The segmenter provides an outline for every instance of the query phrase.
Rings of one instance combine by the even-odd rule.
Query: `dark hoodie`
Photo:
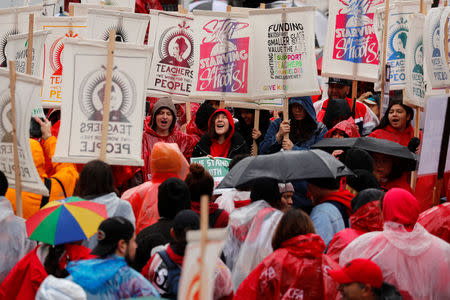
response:
[[[144,180],[148,182],[150,173],[150,158],[153,147],[157,142],[176,143],[185,157],[189,160],[193,149],[197,140],[194,136],[181,132],[175,128],[176,120],[176,112],[175,107],[169,98],[161,98],[154,106],[152,112],[152,116],[146,118],[142,144],[143,150],[143,157],[144,161],[143,174]],[[163,108],[168,108],[173,113],[173,119],[170,127],[168,136],[160,136],[155,132],[156,124],[155,117],[158,111]]]
[[[294,145],[292,150],[305,150],[310,148],[314,144],[321,140],[327,132],[325,125],[317,121],[316,116],[311,97],[306,96],[304,97],[297,97],[289,99],[289,103],[290,109],[293,103],[300,104],[305,110],[307,114],[305,118],[304,122],[314,122],[316,129],[309,135],[308,133],[309,138],[305,140],[301,138],[296,141],[292,138],[292,134],[289,135]],[[280,125],[282,120],[278,119],[271,123],[268,129],[264,139],[259,145],[260,149],[259,154],[268,154],[277,152],[282,149],[282,144],[276,140],[276,134],[278,133]],[[295,126],[291,126],[291,133],[292,133],[293,128]],[[295,121],[291,116],[291,122]]]
[[[220,113],[224,113],[227,117],[230,126],[229,133],[224,142],[220,144],[207,133],[202,137],[195,147],[192,153],[192,157],[203,157],[209,155],[217,157],[222,157],[231,158],[238,154],[249,154],[249,149],[243,137],[239,133],[234,131],[234,122],[233,118],[228,110],[224,109],[217,109],[211,116],[208,123],[210,128],[215,125],[211,123],[211,122],[215,115]]]
[[[236,131],[240,133],[244,138],[248,146],[252,146],[253,143],[252,132],[255,124],[247,125],[241,115],[241,109],[236,107],[235,112],[235,116],[239,121],[236,125]],[[266,110],[260,110],[259,127],[260,132],[261,130],[261,136],[255,141],[259,145],[264,139],[264,137],[270,124],[270,112]],[[255,110],[251,110],[252,114],[255,115]]]

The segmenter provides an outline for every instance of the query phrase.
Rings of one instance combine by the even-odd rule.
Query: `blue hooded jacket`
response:
[[[299,104],[304,108],[306,112],[317,125],[317,127],[314,133],[311,138],[307,141],[302,143],[294,143],[292,150],[305,150],[309,149],[312,145],[322,140],[327,131],[326,126],[323,124],[317,121],[315,112],[312,100],[310,96],[305,96],[303,97],[294,97],[289,99],[289,106],[295,103]],[[282,119],[277,119],[272,122],[269,127],[265,136],[264,140],[260,143],[259,148],[259,154],[269,154],[277,152],[281,150],[282,146],[281,142],[276,141],[276,133],[277,135]]]

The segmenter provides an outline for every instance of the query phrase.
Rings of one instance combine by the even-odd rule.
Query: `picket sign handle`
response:
[[[261,4],[260,2],[260,9],[265,9],[266,8],[266,4],[262,2]]]
[[[205,263],[206,265],[205,259],[207,240],[207,234],[209,226],[209,209],[208,211],[209,203],[209,196],[203,195],[201,198],[200,222],[201,238],[201,242],[200,247],[201,245],[200,258],[199,262],[200,264],[200,300],[207,300],[208,296],[206,286],[207,288],[207,280],[208,280],[205,268]]]
[[[108,137],[108,125],[110,117],[110,102],[112,83],[112,78],[114,59],[115,38],[116,34],[116,30],[112,29],[109,35],[109,39],[107,49],[107,56],[106,77],[104,98],[103,107],[103,113],[101,135],[100,160],[106,162],[106,149]]]
[[[384,97],[384,92],[386,81],[386,59],[387,37],[388,26],[389,8],[389,0],[385,0],[385,12],[384,29],[383,34],[382,55],[382,71],[381,90],[381,94],[380,96],[382,100]],[[383,101],[380,100],[379,119],[381,122],[382,114],[382,105]]]
[[[12,113],[12,127],[13,141],[14,161],[15,181],[16,203],[16,211],[18,216],[21,217],[23,216],[22,201],[22,189],[20,169],[19,161],[18,148],[18,144],[16,126],[16,105],[15,101],[16,79],[16,66],[14,60],[10,60],[8,64],[9,68],[10,82],[11,111]]]
[[[353,80],[352,83],[352,96],[351,94],[352,102],[352,108],[351,106],[352,114],[357,114],[356,113],[356,104],[357,92],[358,82],[357,80]],[[355,119],[355,115],[353,116]]]
[[[34,21],[34,14],[32,13],[30,14],[29,15],[29,25],[28,32],[27,51],[27,63],[26,74],[31,75],[32,69],[32,59],[33,53],[32,55],[33,45],[33,41]]]
[[[258,109],[255,110],[254,119],[254,129],[260,130],[259,129],[260,111],[259,109]],[[253,140],[252,149],[252,155],[255,156],[258,154],[258,145],[256,141],[257,140]]]
[[[74,9],[75,9],[73,5],[69,5],[69,16],[72,17],[74,16]]]

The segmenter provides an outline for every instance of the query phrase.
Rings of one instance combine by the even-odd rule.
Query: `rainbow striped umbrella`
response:
[[[108,217],[105,205],[86,200],[76,197],[70,197],[65,199],[57,201],[53,201],[44,206],[40,211],[35,214],[26,221],[26,227],[29,239],[42,242],[53,245],[56,245],[88,239],[96,233],[101,222]]]

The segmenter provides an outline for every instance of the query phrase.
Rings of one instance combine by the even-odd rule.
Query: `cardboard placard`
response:
[[[29,136],[30,121],[32,109],[39,104],[39,94],[42,81],[38,78],[23,74],[17,73],[15,94],[16,124],[16,134],[18,142],[18,150],[22,189],[29,192],[44,195],[48,195],[48,191],[38,173],[36,169],[31,151]],[[0,169],[8,179],[9,187],[15,188],[14,155],[13,146],[11,100],[9,70],[5,69],[0,69],[0,165]]]
[[[71,2],[70,4],[69,2],[69,11],[72,10],[73,12],[73,16],[87,16],[88,14],[88,10],[91,9],[114,10],[113,11],[134,12],[134,8],[117,6],[106,5],[96,4],[91,4],[75,3]]]
[[[53,161],[62,162],[86,163],[99,157],[101,142],[101,131],[103,115],[103,104],[105,93],[107,55],[107,42],[90,40],[78,41],[73,39],[65,42],[65,69],[63,76],[63,93],[64,101],[62,105],[60,132]],[[110,118],[108,128],[108,142],[106,147],[107,157],[106,161],[110,164],[119,165],[143,165],[142,154],[142,137],[146,86],[152,52],[150,47],[116,43],[114,53],[114,62],[110,103]]]
[[[128,7],[132,8],[134,11],[136,0],[81,0],[81,3],[84,4],[101,4],[113,6]]]
[[[41,93],[41,100],[44,108],[60,108],[62,100],[62,80],[64,44],[67,40],[78,39],[85,36],[87,19],[83,17],[36,17],[36,30],[51,30],[51,34],[49,34],[45,42],[43,66],[44,66],[43,78],[44,82]]]

